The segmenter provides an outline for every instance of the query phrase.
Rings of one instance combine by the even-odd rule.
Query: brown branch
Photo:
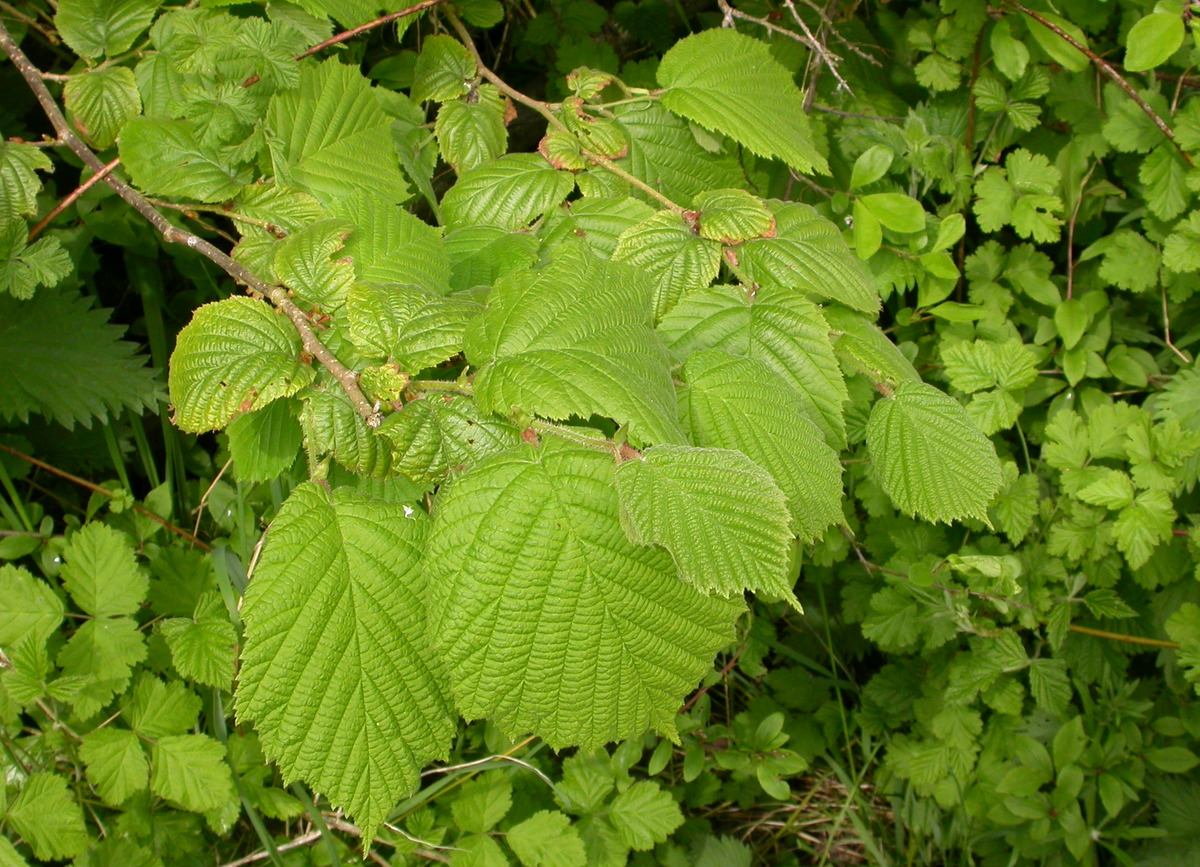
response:
[[[1057,25],[1047,19],[1042,15],[1013,0],[1006,0],[1012,7],[1036,21],[1084,55],[1099,69],[1126,92],[1175,147],[1190,167],[1194,165],[1192,158],[1178,142],[1172,129],[1136,91],[1122,75],[1111,64]]]
[[[736,664],[740,656],[745,649],[746,645],[744,644],[738,648],[719,673],[719,679],[712,684],[700,688],[693,695],[684,705],[680,710],[678,714],[684,714],[688,713],[701,697],[705,695],[714,686],[718,683],[722,682]]]
[[[95,173],[66,196],[41,220],[31,228],[28,234],[28,239],[31,243],[52,221],[96,183],[102,180],[118,166],[120,162],[119,157],[107,164],[99,171]]]
[[[1103,638],[1120,642],[1174,650],[1179,650],[1181,646],[1177,643],[1173,642],[1118,633],[1114,633],[1102,630],[1071,624],[1069,630],[1080,634]]]
[[[175,226],[144,196],[110,171],[102,180],[153,226],[167,242],[180,244],[196,251],[216,264],[236,281],[269,300],[289,318],[300,337],[304,350],[320,362],[339,383],[350,399],[356,411],[372,430],[382,424],[382,416],[367,399],[359,387],[356,373],[342,364],[315,334],[306,314],[293,302],[287,290],[281,286],[268,284],[207,240]],[[13,40],[6,27],[0,22],[0,47],[17,68],[38,100],[62,142],[86,164],[99,174],[106,166],[72,130],[36,68]]]
[[[365,32],[374,29],[411,14],[419,12],[443,2],[446,0],[423,0],[414,5],[398,11],[383,16],[374,20],[337,34],[309,48],[297,55],[294,59],[299,60],[317,53],[324,49],[349,40]]]
[[[87,480],[69,473],[41,460],[25,454],[7,445],[0,443],[0,449],[15,457],[93,492],[112,498],[116,496],[113,492]],[[206,552],[211,551],[212,547],[194,535],[138,504],[134,503],[132,507],[136,512],[160,524],[169,531],[185,539]]]

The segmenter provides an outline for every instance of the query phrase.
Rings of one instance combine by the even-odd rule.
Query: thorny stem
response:
[[[53,220],[69,207],[94,185],[109,175],[120,163],[119,157],[105,165],[61,200],[50,212],[31,228],[28,234],[28,241],[32,242]]]
[[[1043,26],[1083,54],[1099,69],[1126,92],[1130,97],[1176,148],[1190,167],[1194,165],[1191,157],[1178,142],[1172,129],[1136,91],[1130,84],[1112,65],[1070,34],[1040,14],[1028,8],[1015,0],[1005,0],[1014,8]]]
[[[181,244],[198,252],[220,267],[236,281],[269,300],[289,318],[300,337],[304,350],[320,362],[339,383],[350,399],[356,411],[373,430],[382,423],[382,415],[374,409],[359,387],[356,373],[342,364],[315,334],[306,314],[292,301],[287,290],[281,286],[268,284],[208,241],[173,225],[147,198],[110,172],[104,178],[105,183],[158,230],[167,242]],[[0,21],[0,47],[17,68],[38,100],[62,142],[86,164],[98,173],[104,170],[104,164],[74,133],[42,79],[38,70],[13,40],[6,27]]]

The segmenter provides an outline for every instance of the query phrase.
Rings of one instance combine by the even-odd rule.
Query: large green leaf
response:
[[[670,553],[682,578],[702,590],[728,597],[749,590],[787,599],[798,608],[792,589],[795,575],[790,574],[790,519],[786,499],[771,475],[740,451],[666,444],[650,448],[642,455],[622,462],[616,470],[616,485],[621,507],[622,522],[634,544],[660,545]]]
[[[392,414],[379,429],[378,433],[391,441],[393,449],[393,468],[416,483],[430,483],[449,473],[469,469],[485,457],[513,446],[520,442],[520,433],[514,425],[499,420],[482,417],[475,403],[468,399],[434,394],[406,404],[400,412]]]
[[[435,132],[443,159],[460,174],[499,157],[505,152],[508,136],[504,120],[506,107],[504,99],[493,85],[487,84],[478,87],[463,99],[446,102],[439,109],[435,125]]]
[[[253,411],[278,398],[292,395],[314,378],[314,369],[302,361],[300,340],[290,322],[264,302],[244,297],[233,297],[202,306],[195,311],[192,321],[180,332],[170,361],[169,386],[172,402],[176,408],[175,421],[184,431],[198,432],[222,428],[236,415]]]
[[[238,416],[227,427],[230,455],[235,462],[237,478],[249,482],[272,480],[284,473],[294,462],[302,442],[302,432],[297,417],[297,402],[293,400],[277,400],[254,412]]]
[[[93,418],[104,422],[124,410],[139,411],[156,408],[163,393],[155,372],[145,367],[145,358],[138,355],[135,343],[121,340],[124,328],[108,324],[108,310],[90,308],[90,302],[73,293],[43,289],[30,301],[20,301],[0,294],[0,383],[0,419],[26,420],[31,412],[41,414],[71,429],[77,421],[90,428]]]
[[[875,477],[900,511],[935,522],[971,518],[987,522],[987,508],[1001,486],[1002,472],[993,445],[971,421],[962,404],[931,386],[922,382],[903,381],[873,406],[865,435]]]
[[[315,307],[325,312],[334,312],[343,306],[349,287],[356,274],[350,260],[344,256],[333,257],[343,249],[345,236],[353,229],[350,224],[335,219],[318,221],[292,233],[276,246],[272,264],[275,275],[306,308]]]
[[[306,68],[301,75],[299,87],[274,96],[265,117],[273,168],[279,182],[305,190],[326,204],[366,189],[387,202],[403,201],[409,194],[392,141],[392,119],[384,112],[369,83],[355,67],[345,66],[333,57],[318,66]]]
[[[65,43],[79,55],[89,58],[119,54],[129,49],[135,40],[150,24],[160,4],[158,0],[60,0],[55,16],[55,24]]]
[[[193,126],[188,121],[159,118],[137,117],[127,122],[122,129],[119,152],[123,164],[128,170],[134,183],[146,193],[204,202],[217,202],[233,197],[246,181],[217,149],[200,141]]]
[[[398,799],[416,786],[422,766],[446,755],[455,727],[443,689],[447,674],[441,655],[433,652],[425,635],[425,583],[419,570],[428,522],[422,511],[411,506],[369,500],[340,488],[332,493],[314,483],[295,489],[268,530],[262,555],[243,602],[246,639],[236,703],[238,720],[253,720],[268,755],[278,761],[287,778],[301,778],[352,815],[363,829],[375,829]]]
[[[81,854],[88,848],[89,838],[81,807],[69,787],[65,775],[48,772],[40,772],[30,775],[20,793],[8,808],[6,818],[13,830],[23,838],[38,859],[45,861],[68,859]]]
[[[110,728],[96,730],[84,736],[80,748],[80,756],[86,765],[88,778],[107,805],[118,806],[136,792],[143,791],[148,787],[149,769],[146,755],[135,733],[127,729]]]
[[[776,237],[751,240],[735,248],[740,265],[749,279],[761,284],[772,283],[796,289],[815,298],[838,301],[854,309],[873,314],[879,309],[879,299],[861,262],[848,248],[836,226],[805,204],[770,201],[766,204],[773,211],[776,222]]]
[[[125,67],[110,67],[72,76],[64,88],[64,102],[73,115],[75,124],[96,147],[103,149],[112,145],[125,123],[141,112],[141,100],[133,72]]]
[[[831,305],[822,311],[833,331],[836,354],[847,362],[850,367],[861,372],[866,372],[876,379],[908,380],[919,381],[920,377],[909,360],[878,326],[873,319],[835,305]]]
[[[8,221],[24,215],[31,216],[37,212],[37,194],[42,186],[34,170],[48,171],[53,167],[49,157],[39,148],[29,145],[5,141],[0,143],[0,221]]]
[[[663,57],[657,72],[658,81],[666,90],[661,99],[666,108],[708,128],[726,134],[761,156],[781,158],[797,171],[829,173],[828,164],[813,143],[803,98],[787,70],[773,57],[767,44],[731,29],[712,29],[691,35],[675,44]]]
[[[306,392],[301,416],[305,423],[306,444],[309,453],[317,455],[330,455],[341,465],[358,474],[380,478],[388,477],[391,469],[391,451],[387,442],[374,434],[365,424],[349,400],[343,389],[331,380],[327,380],[322,387],[316,387]]]
[[[841,465],[837,454],[826,442],[808,416],[800,396],[770,369],[752,358],[738,358],[716,350],[703,350],[689,357],[682,372],[688,386],[680,393],[685,422],[694,442],[700,445],[739,450],[770,473],[787,498],[795,533],[806,543],[813,540],[830,525],[843,521],[842,504]]]
[[[94,618],[136,614],[148,591],[148,579],[138,568],[133,549],[128,536],[101,523],[89,523],[73,534],[63,553],[64,562],[60,576],[64,587],[78,607]]]
[[[451,228],[469,225],[492,225],[508,230],[517,230],[562,202],[575,186],[571,174],[555,169],[538,154],[517,153],[506,155],[464,173],[443,199],[442,206],[446,225]]]
[[[679,580],[665,551],[630,544],[620,524],[611,455],[547,438],[538,449],[524,446],[490,458],[452,483],[439,498],[426,558],[427,579],[436,619],[431,631],[445,661],[456,703],[465,717],[491,717],[509,736],[532,731],[558,750],[574,743],[590,750],[604,743],[641,735],[648,726],[674,738],[675,715],[684,695],[709,668],[714,652],[729,640],[742,604],[706,596]]]
[[[196,812],[205,812],[217,810],[236,797],[230,767],[225,761],[225,746],[205,734],[180,734],[160,738],[151,749],[151,787],[154,793],[178,804],[185,809]]]
[[[620,236],[612,256],[614,260],[627,262],[643,270],[652,278],[654,285],[653,308],[656,320],[662,318],[687,292],[708,286],[717,275],[720,268],[721,247],[719,243],[699,237],[680,216],[668,210],[664,210],[624,231]]]
[[[683,360],[698,350],[719,348],[730,354],[750,358],[762,363],[796,391],[812,420],[820,427],[830,445],[840,449],[845,443],[843,405],[849,397],[830,337],[830,329],[820,307],[791,289],[765,284],[751,297],[741,287],[717,286],[687,296],[661,323],[658,330],[675,356]]]
[[[356,229],[346,242],[343,254],[352,260],[359,280],[375,283],[396,283],[416,286],[437,294],[449,292],[450,264],[438,230],[374,192],[360,191],[334,203],[330,208],[333,213],[353,223]]]
[[[649,326],[650,283],[644,274],[629,265],[601,260],[579,245],[562,246],[551,264],[539,271],[517,272],[499,280],[490,297],[487,311],[467,330],[466,355],[477,368],[475,396],[485,410],[507,415],[515,407],[550,419],[587,418],[597,413],[629,426],[629,434],[637,443],[681,441],[666,352]]]
[[[452,100],[465,95],[469,89],[471,80],[476,77],[476,65],[466,47],[452,37],[444,34],[435,34],[425,38],[413,74],[412,98],[419,102]]]

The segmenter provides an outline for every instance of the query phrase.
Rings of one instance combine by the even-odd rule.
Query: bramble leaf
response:
[[[237,636],[223,602],[217,593],[210,591],[202,596],[191,618],[169,618],[161,621],[158,627],[170,650],[174,667],[183,676],[195,682],[230,692],[234,676]]]
[[[61,573],[61,581],[77,606],[93,617],[108,617],[135,614],[144,599],[148,588],[148,579],[139,571],[130,541],[126,535],[103,524],[94,522],[86,525],[72,535],[63,555],[65,561]]]
[[[207,735],[193,734],[163,736],[153,745],[151,753],[151,789],[156,794],[194,812],[206,812],[216,810],[236,798],[230,769],[225,760],[225,746]]]
[[[106,54],[110,56],[122,53],[130,48],[135,40],[150,24],[159,6],[158,0],[63,0],[57,6],[55,24],[64,41],[70,48],[83,57],[96,58]]]
[[[68,859],[81,854],[88,848],[89,840],[81,808],[68,787],[66,777],[48,771],[32,774],[26,781],[23,788],[8,808],[7,820],[15,831],[28,843],[35,857],[43,861]]]
[[[424,39],[413,74],[411,98],[418,102],[436,101],[443,102],[461,97],[468,92],[470,81],[476,77],[476,65],[466,47],[450,36],[443,34],[433,34]]]
[[[27,300],[33,297],[35,291],[39,286],[54,287],[73,270],[74,264],[57,238],[41,238],[29,245],[27,226],[23,220],[13,219],[0,224],[0,293],[7,293],[20,300]]]
[[[543,810],[509,829],[506,839],[524,867],[585,867],[587,860],[583,842],[576,828],[572,826],[568,817],[557,811]]]
[[[88,779],[96,788],[104,802],[112,806],[119,806],[134,793],[145,790],[148,786],[149,768],[146,755],[134,731],[109,727],[96,730],[84,736],[80,748],[80,755],[86,766]]]
[[[14,647],[28,637],[40,647],[57,630],[62,621],[65,609],[63,602],[46,583],[36,578],[24,568],[6,564],[0,567],[0,647]]]
[[[774,234],[775,224],[774,216],[762,201],[742,189],[707,190],[694,198],[694,208],[698,211],[697,228],[700,237],[726,244],[732,244],[758,237],[768,237]]]
[[[613,800],[609,815],[624,844],[636,851],[646,851],[663,842],[683,823],[684,819],[678,805],[669,792],[650,781],[638,781],[622,792]]]

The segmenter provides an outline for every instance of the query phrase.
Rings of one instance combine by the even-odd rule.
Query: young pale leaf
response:
[[[506,838],[523,867],[585,867],[587,860],[584,846],[577,829],[572,826],[568,817],[558,811],[542,810],[510,829]]]
[[[665,551],[630,544],[620,524],[612,457],[603,452],[548,437],[539,448],[521,447],[492,457],[455,481],[439,497],[425,562],[435,621],[430,629],[447,669],[457,705],[467,718],[490,717],[508,734],[534,731],[556,750],[576,743],[588,751],[610,741],[640,736],[648,726],[673,737],[675,715],[684,695],[710,666],[713,653],[729,640],[742,603],[705,596],[679,579]]]
[[[246,181],[214,147],[201,143],[192,124],[186,121],[161,118],[135,117],[122,127],[119,151],[123,165],[127,168],[135,185],[147,193],[203,202],[218,202],[233,197]]]
[[[420,400],[408,402],[400,412],[392,414],[379,429],[379,435],[391,440],[393,450],[393,468],[416,483],[431,483],[449,473],[469,469],[489,455],[517,445],[521,435],[515,426],[502,421],[482,417],[474,401],[462,398],[432,395]]]
[[[681,394],[685,423],[694,441],[699,445],[740,451],[769,472],[787,498],[794,533],[806,542],[814,541],[827,526],[843,521],[842,504],[841,465],[836,452],[828,446],[809,417],[798,394],[770,370],[754,359],[733,357],[721,351],[705,350],[691,355],[683,368],[688,387]]]
[[[137,37],[150,25],[159,6],[159,0],[63,0],[57,6],[55,24],[65,43],[79,55],[88,58],[119,54],[129,49]]]
[[[1126,53],[1124,66],[1127,71],[1144,71],[1152,69],[1167,61],[1182,45],[1185,33],[1183,17],[1177,13],[1152,13],[1139,19],[1129,31],[1126,40]]]
[[[754,238],[774,236],[775,218],[762,201],[741,189],[710,190],[699,194],[694,198],[694,208],[700,212],[697,221],[698,234],[703,238],[727,244],[734,244]]]
[[[653,446],[640,457],[621,462],[615,476],[623,526],[634,544],[661,546],[671,554],[682,579],[704,591],[728,597],[741,594],[747,589],[787,599],[794,607],[800,607],[791,591],[795,576],[789,574],[790,544],[789,515],[786,497],[769,474],[741,452],[724,449],[669,445]]]
[[[715,349],[759,361],[794,390],[830,445],[840,449],[846,441],[842,407],[848,397],[843,377],[830,338],[830,328],[820,308],[797,291],[774,285],[760,286],[752,299],[740,287],[720,286],[690,294],[663,320],[658,329],[676,358],[685,359],[698,350]]]
[[[638,781],[622,792],[613,800],[609,816],[625,845],[636,851],[646,851],[663,842],[683,823],[684,819],[679,807],[670,793],[652,781]]]
[[[838,301],[854,309],[873,314],[879,309],[879,299],[860,261],[848,248],[836,226],[806,204],[769,201],[768,206],[776,216],[776,236],[748,241],[737,248],[738,258],[747,278],[761,284],[770,283],[796,289],[813,297]]]
[[[150,786],[154,793],[193,812],[206,812],[218,809],[236,798],[230,767],[225,762],[225,746],[207,735],[193,734],[163,736],[152,746]]]
[[[658,83],[667,90],[660,99],[666,108],[704,126],[729,136],[761,156],[779,158],[798,171],[828,173],[828,164],[813,143],[802,96],[787,70],[773,57],[767,44],[731,29],[713,29],[694,34],[676,43],[663,57],[657,71]]]
[[[8,809],[6,818],[11,827],[31,848],[36,858],[44,861],[69,859],[82,854],[89,846],[89,837],[84,822],[82,809],[68,786],[66,777],[57,773],[40,772],[29,776],[22,789]]]
[[[82,610],[94,617],[106,617],[135,614],[146,595],[149,580],[139,571],[128,536],[103,524],[94,522],[86,525],[72,535],[63,555],[65,561],[62,568],[61,577],[64,587]]]
[[[119,806],[134,793],[143,791],[148,787],[149,769],[146,755],[137,736],[133,731],[109,727],[96,730],[84,736],[80,748],[80,756],[85,764],[88,778],[106,804],[115,807]]]
[[[850,184],[851,190],[866,186],[882,178],[891,166],[894,159],[895,153],[891,148],[881,144],[871,146],[857,157],[852,170]]]
[[[317,66],[303,68],[298,89],[285,91],[273,97],[266,115],[267,140],[277,181],[304,190],[326,204],[366,189],[386,202],[401,202],[409,195],[392,141],[392,119],[384,112],[368,81],[357,70],[332,58]]]
[[[517,153],[503,156],[463,174],[453,188],[447,192],[442,204],[446,225],[451,228],[469,225],[493,225],[511,231],[525,226],[531,221],[562,202],[575,186],[571,174],[556,170],[540,154]]]
[[[900,233],[913,233],[923,231],[925,227],[925,213],[920,203],[909,196],[896,193],[879,193],[862,196],[859,200],[878,220],[883,226]]]
[[[302,442],[302,432],[297,416],[297,402],[293,400],[277,400],[254,412],[238,416],[227,427],[230,455],[234,461],[238,478],[246,482],[269,481],[279,476],[293,464]]]
[[[54,287],[71,272],[74,266],[68,254],[57,238],[40,238],[32,244],[28,243],[27,223],[20,219],[12,219],[0,225],[0,293],[7,293],[20,300],[30,300],[39,286]]]
[[[65,609],[63,601],[42,581],[23,568],[6,564],[0,567],[0,647],[13,647],[27,638],[41,646],[58,628],[62,621]]]
[[[629,427],[630,437],[638,444],[681,440],[667,354],[649,324],[649,300],[652,288],[646,275],[629,265],[598,259],[580,244],[562,245],[553,261],[542,270],[512,273],[496,283],[485,312],[468,329],[465,351],[469,361],[478,368],[474,396],[484,410],[508,415],[514,407],[554,420],[601,414]]]
[[[242,606],[246,637],[236,703],[238,720],[253,720],[268,755],[278,761],[287,779],[302,778],[353,816],[362,828],[375,829],[398,799],[415,787],[424,764],[445,755],[455,728],[443,690],[446,674],[441,655],[433,653],[425,636],[425,590],[420,568],[427,523],[424,512],[411,506],[368,500],[342,488],[331,493],[314,483],[295,488],[268,530],[263,552]]]
[[[687,292],[708,286],[719,272],[721,249],[717,242],[702,238],[692,231],[680,216],[668,210],[663,210],[646,220],[624,231],[620,236],[612,256],[614,260],[626,262],[645,271],[653,280],[654,288],[653,307],[655,320],[661,319]]]
[[[505,103],[499,92],[492,84],[479,86],[468,98],[443,103],[438,112],[435,127],[435,132],[443,159],[460,174],[499,157],[505,152],[508,138],[504,121]]]
[[[901,512],[937,522],[972,517],[987,522],[987,507],[1000,488],[1002,475],[993,445],[970,420],[960,403],[923,382],[899,382],[892,395],[877,400],[867,425],[866,437],[876,479]]]
[[[75,125],[96,148],[104,149],[113,144],[125,123],[142,112],[141,100],[133,72],[125,67],[110,67],[72,76],[63,89],[65,105],[73,115]]]
[[[199,432],[222,428],[237,414],[250,412],[278,398],[292,395],[312,380],[316,373],[300,359],[301,342],[291,324],[265,302],[245,297],[232,297],[197,308],[191,321],[179,334],[169,367],[169,388],[176,410],[175,423],[184,431]]]

